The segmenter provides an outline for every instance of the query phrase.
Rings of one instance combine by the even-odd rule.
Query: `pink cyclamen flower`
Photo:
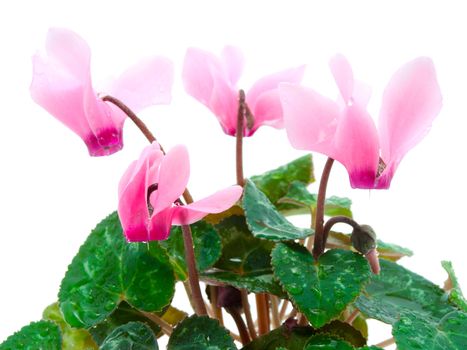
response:
[[[432,122],[439,112],[442,104],[442,99],[433,64],[430,58],[421,57],[409,62],[401,67],[392,77],[384,92],[379,119],[379,130],[366,109],[370,94],[368,89],[354,80],[350,65],[343,56],[339,55],[330,60],[330,66],[343,101],[335,102],[310,89],[289,84],[281,84],[280,91],[284,112],[284,120],[289,140],[295,148],[319,152],[337,160],[345,166],[349,174],[351,186],[355,188],[374,189],[387,189],[398,166],[404,155],[422,139],[430,129]]]
[[[175,202],[185,191],[188,181],[190,169],[187,149],[181,145],[174,147],[165,156],[155,141],[143,150],[139,160],[133,162],[124,174],[119,185],[119,199],[118,212],[125,236],[129,242],[159,240],[164,240],[169,236],[171,225],[180,225],[191,224],[201,219],[210,213],[219,213],[232,207],[242,194],[242,188],[238,186],[231,186],[208,197],[187,205],[179,205]]]
[[[100,99],[92,86],[90,71],[90,48],[82,38],[70,30],[58,28],[49,29],[46,41],[46,55],[36,54],[33,58],[33,79],[30,89],[33,100],[40,105],[82,138],[86,144],[91,156],[98,156],[109,155],[118,151],[123,147],[122,132],[125,115],[117,107]],[[125,71],[110,87],[107,93],[121,100],[133,110],[138,111],[152,104],[168,104],[171,99],[171,90],[173,79],[173,64],[168,59],[155,56],[145,60]]]
[[[239,90],[237,83],[243,70],[244,60],[240,50],[234,47],[226,46],[219,57],[211,53],[197,48],[189,48],[186,53],[183,70],[183,81],[187,93],[208,107],[217,117],[224,132],[232,136],[236,135],[238,109],[239,105]],[[277,128],[283,128],[283,122],[282,109],[278,92],[278,86],[280,82],[299,83],[303,77],[305,66],[286,70],[261,78],[246,92],[246,103],[252,115],[252,123],[244,123],[244,136],[251,136],[261,125],[267,125]]]

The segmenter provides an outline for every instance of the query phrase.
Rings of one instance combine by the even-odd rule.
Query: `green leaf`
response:
[[[370,283],[366,286],[365,290],[358,298],[355,305],[367,317],[376,319],[386,323],[392,324],[396,322],[405,311],[410,310],[426,317],[441,318],[448,313],[456,309],[446,302],[446,293],[437,286],[424,278],[391,261],[380,259],[381,271],[380,275],[373,275]]]
[[[49,306],[44,310],[43,315],[43,320],[51,321],[55,323],[60,327],[62,338],[62,350],[74,350],[78,349],[83,350],[93,350],[98,349],[97,345],[94,341],[90,333],[86,330],[73,328],[68,325],[63,318],[63,316],[59,308],[58,303],[54,303]]]
[[[201,274],[202,279],[208,282],[215,282],[212,284],[229,284],[238,288],[244,288],[250,291],[258,293],[265,292],[281,296],[285,296],[278,282],[274,280],[272,271],[270,254],[273,247],[274,243],[254,237],[249,230],[244,217],[235,215],[227,218],[215,226],[220,235],[222,240],[222,254],[212,270],[207,271]]]
[[[359,332],[364,339],[368,339],[368,325],[366,321],[366,318],[355,308],[353,306],[349,305],[344,312],[340,315],[339,320],[343,322],[344,322],[349,319],[349,318],[353,313],[354,311],[358,312],[357,316],[355,318],[352,323],[352,327]],[[350,341],[348,342],[352,343],[354,342]]]
[[[405,313],[398,322],[396,322],[393,329],[393,333],[398,349],[403,350],[463,350],[467,349],[467,314],[459,311],[455,311],[446,315],[440,320],[433,319],[416,313]]]
[[[315,209],[317,205],[317,195],[309,193],[306,182],[295,181],[290,184],[288,192],[281,198],[277,202],[277,206],[279,210],[283,210],[285,204],[293,205],[297,207],[301,207],[307,209],[303,212],[308,212],[312,209]],[[352,217],[351,206],[352,202],[349,198],[333,196],[325,200],[325,215],[330,216],[336,216],[340,215],[350,217]]]
[[[446,288],[449,292],[449,301],[463,311],[467,312],[467,302],[464,297],[456,276],[451,261],[442,261],[442,265],[448,274],[448,279],[445,284]]]
[[[206,316],[202,316],[200,317],[195,315],[186,319],[176,327],[169,340],[167,347],[168,350],[207,350],[235,350],[237,349],[232,338],[230,336],[228,331],[219,324],[217,320],[212,319]]]
[[[227,271],[211,271],[201,274],[201,279],[208,284],[217,285],[230,285],[238,289],[244,289],[254,293],[269,293],[285,299],[286,295],[279,283],[275,280],[271,269],[263,270],[263,271],[259,270],[240,274],[235,272]]]
[[[60,307],[66,321],[73,327],[81,328],[90,327],[106,319],[115,309],[121,301],[126,301],[135,308],[150,312],[160,311],[169,304],[173,296],[175,282],[174,273],[166,253],[157,242],[146,243],[127,243],[123,235],[121,226],[117,214],[113,213],[99,224],[95,228],[82,246],[70,265],[61,284],[59,295]]]
[[[328,251],[320,257],[319,262],[315,263],[313,257],[305,247],[294,243],[278,243],[272,253],[272,262],[274,270],[274,274],[288,294],[291,300],[298,310],[303,313],[314,327],[318,328],[339,316],[350,302],[358,296],[364,285],[370,278],[370,272],[368,264],[361,255],[349,251],[333,249]]]
[[[398,245],[386,243],[377,239],[377,249],[380,258],[393,261],[396,261],[405,256],[412,256],[413,252],[409,249],[398,246]],[[338,232],[332,231],[329,234],[327,242],[325,247],[331,248],[352,249],[350,235]]]
[[[34,322],[24,327],[19,331],[8,337],[0,346],[0,350],[38,350],[36,349],[58,350],[62,350],[61,341],[60,327],[53,322],[47,321],[40,321],[38,322]]]
[[[282,347],[286,348],[288,350],[302,350],[310,337],[314,334],[314,330],[310,327],[297,327],[289,328],[284,325],[254,340],[241,349],[244,350],[276,350]]]
[[[200,221],[191,225],[191,227],[194,245],[194,250],[198,271],[203,271],[211,267],[221,255],[221,239],[213,225]],[[165,241],[161,241],[160,244],[165,248],[178,279],[183,281],[188,278],[187,266],[186,265],[184,244],[182,231],[180,226],[173,226],[169,238]]]
[[[361,332],[348,323],[337,320],[332,321],[332,322],[317,330],[317,333],[321,333],[344,340],[352,345],[358,347],[366,345],[366,339]]]
[[[278,212],[274,206],[269,200],[255,185],[251,180],[246,180],[243,197],[243,206],[248,226],[255,237],[276,241],[303,239],[314,232],[310,229],[304,229],[296,227],[286,219],[283,215]]]
[[[220,223],[216,227],[222,239],[222,255],[216,263],[215,267],[220,270],[233,271],[241,274],[260,270],[263,271],[271,268],[271,261],[270,252],[274,246],[273,242],[256,238],[250,232],[243,216],[232,216],[225,219]]]
[[[157,350],[158,346],[156,338],[151,329],[145,324],[138,322],[130,322],[115,329],[104,341],[99,350],[113,350],[117,349],[126,350]]]
[[[355,348],[344,340],[334,339],[327,335],[322,334],[318,334],[318,335],[311,337],[308,342],[304,348],[304,350],[355,350]]]
[[[313,171],[312,155],[310,154],[297,159],[287,164],[273,170],[267,172],[261,175],[251,177],[251,179],[255,184],[269,199],[272,203],[276,203],[281,198],[287,194],[290,184],[295,181],[299,181],[308,184],[315,181]]]
[[[136,309],[132,307],[126,302],[122,302],[114,312],[110,315],[102,322],[89,329],[89,331],[97,344],[101,345],[104,341],[112,332],[115,329],[130,322],[135,322],[137,321],[146,323],[152,330],[157,335],[160,331],[160,327],[155,323],[151,321],[142,314]]]
[[[380,240],[377,240],[377,249],[379,253],[379,257],[387,260],[396,261],[405,256],[410,257],[413,255],[413,251],[407,248],[405,248],[395,244],[386,243]]]

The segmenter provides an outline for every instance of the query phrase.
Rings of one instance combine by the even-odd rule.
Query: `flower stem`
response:
[[[360,314],[360,310],[356,308],[355,309],[350,315],[349,315],[345,321],[347,323],[351,325],[352,325],[355,320],[359,315]]]
[[[282,303],[279,315],[279,318],[281,322],[283,321],[288,307],[289,301],[286,299],[284,299]]]
[[[269,332],[269,311],[267,299],[267,294],[263,293],[259,293],[255,295],[256,299],[257,310],[258,322],[258,331],[259,335],[263,335]]]
[[[145,317],[160,326],[161,330],[165,335],[169,336],[171,335],[173,331],[173,327],[167,322],[160,317],[152,313],[143,311],[140,311]]]
[[[246,111],[245,104],[245,94],[243,90],[239,90],[239,104],[237,116],[236,139],[236,169],[237,185],[244,186],[243,161],[243,138],[244,120]]]
[[[162,146],[148,128],[145,124],[132,110],[120,100],[110,95],[105,95],[107,96],[102,97],[102,100],[112,103],[125,113],[135,124],[140,130],[150,143],[154,143],[152,142],[157,141],[161,150],[165,155],[165,152]],[[187,188],[182,195],[188,205],[193,202],[193,198]]]
[[[374,346],[378,347],[383,348],[393,344],[395,343],[395,339],[392,337],[379,343]]]
[[[116,106],[121,110],[131,119],[144,135],[150,143],[157,141],[155,137],[147,127],[143,121],[126,105],[120,100],[112,96],[107,95],[102,98],[103,102],[104,101],[110,102]],[[162,151],[165,153],[161,146],[160,146]]]
[[[317,261],[324,251],[325,247],[325,238],[323,234],[324,218],[324,210],[326,195],[326,190],[329,177],[332,166],[335,159],[328,158],[325,165],[320,182],[317,203],[316,213],[315,228],[315,232],[314,243],[312,252],[315,259]]]
[[[272,326],[273,329],[280,327],[281,323],[279,315],[279,302],[278,298],[274,295],[270,295],[271,302]]]
[[[349,225],[354,229],[359,227],[358,223],[352,219],[348,217],[342,216],[334,216],[336,217],[332,217],[328,220],[327,221],[322,230],[323,242],[324,246],[325,245],[330,231],[333,226],[338,223],[344,223]]]
[[[246,319],[249,332],[252,339],[256,339],[257,337],[256,331],[251,312],[250,305],[248,299],[248,294],[246,290],[242,289],[241,290],[240,289],[241,293],[242,304]]]
[[[216,286],[211,286],[213,285],[209,286],[211,298],[211,303],[213,311],[215,317],[223,327],[224,324],[222,310],[221,308],[217,306],[218,292],[218,287]]]
[[[242,344],[245,345],[249,343],[250,341],[250,337],[244,321],[240,314],[240,312],[234,307],[225,307],[226,311],[231,315],[239,331],[239,332],[241,339]]]
[[[208,314],[207,312],[201,292],[198,274],[195,261],[193,242],[191,230],[189,225],[182,225],[183,238],[185,251],[186,263],[187,263],[189,280],[196,314],[199,316]]]

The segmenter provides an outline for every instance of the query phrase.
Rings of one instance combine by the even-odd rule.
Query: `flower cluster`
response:
[[[252,136],[260,126],[267,125],[277,128],[285,128],[291,144],[295,148],[319,152],[342,163],[349,173],[351,186],[355,188],[388,188],[395,171],[404,155],[424,137],[440,109],[442,100],[432,61],[426,57],[418,58],[402,66],[393,76],[384,92],[378,130],[366,109],[370,93],[364,85],[354,80],[350,65],[343,56],[338,55],[331,60],[330,66],[340,92],[340,100],[333,101],[308,88],[300,85],[306,66],[297,67],[266,76],[257,81],[243,97],[246,111],[243,131],[237,130],[239,103],[239,90],[237,84],[242,72],[244,60],[240,50],[226,46],[219,57],[201,49],[188,48],[185,58],[182,76],[186,92],[209,108],[218,119],[223,131],[228,135]],[[126,115],[113,104],[103,100],[102,96],[110,95],[122,101],[135,112],[154,104],[170,103],[173,78],[173,64],[167,58],[156,56],[148,58],[127,70],[104,91],[98,92],[93,88],[90,71],[90,50],[86,42],[76,34],[66,29],[50,29],[46,43],[46,54],[38,54],[33,57],[34,76],[31,86],[31,94],[34,100],[83,139],[92,156],[110,155],[123,147],[122,130]],[[171,225],[185,225],[193,223],[210,213],[222,212],[235,204],[242,194],[241,186],[232,186],[200,201],[183,205],[179,198],[186,189],[189,175],[188,152],[184,146],[177,146],[165,155],[156,142],[144,149],[139,159],[130,165],[120,181],[118,213],[128,241],[144,241],[167,239]]]

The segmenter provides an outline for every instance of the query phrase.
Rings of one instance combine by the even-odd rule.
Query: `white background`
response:
[[[117,206],[117,182],[131,160],[137,158],[146,141],[131,123],[125,124],[125,149],[111,157],[91,158],[81,140],[33,102],[29,95],[32,53],[43,47],[49,26],[63,26],[74,30],[87,40],[92,50],[93,77],[96,86],[142,57],[157,53],[173,59],[177,67],[172,106],[150,108],[141,115],[166,149],[181,142],[187,144],[191,156],[192,172],[189,187],[196,199],[235,182],[234,159],[234,139],[223,134],[214,116],[200,104],[184,93],[180,80],[181,64],[187,46],[198,46],[218,53],[226,43],[242,47],[246,58],[246,70],[240,86],[246,90],[258,78],[268,73],[304,63],[309,65],[304,83],[331,97],[338,95],[327,65],[328,59],[337,52],[345,54],[352,64],[355,76],[373,87],[373,96],[369,108],[373,116],[378,115],[382,90],[395,70],[405,62],[421,55],[430,56],[434,60],[444,98],[444,107],[425,140],[408,154],[399,167],[389,191],[351,190],[343,166],[334,166],[328,193],[352,198],[356,221],[373,225],[381,239],[408,247],[415,251],[415,257],[402,260],[405,265],[441,285],[446,276],[439,264],[442,259],[452,259],[461,283],[467,288],[465,205],[467,195],[464,166],[467,147],[467,87],[467,13],[462,7],[462,1],[321,1],[171,1],[73,1],[2,1],[0,8],[0,167],[0,341],[31,321],[40,319],[43,308],[56,300],[59,285],[69,263],[92,228]],[[263,172],[304,154],[291,148],[283,131],[263,128],[245,142],[245,171],[247,176]],[[320,173],[326,157],[315,155],[316,175]],[[371,342],[377,342],[386,336],[377,334]]]

